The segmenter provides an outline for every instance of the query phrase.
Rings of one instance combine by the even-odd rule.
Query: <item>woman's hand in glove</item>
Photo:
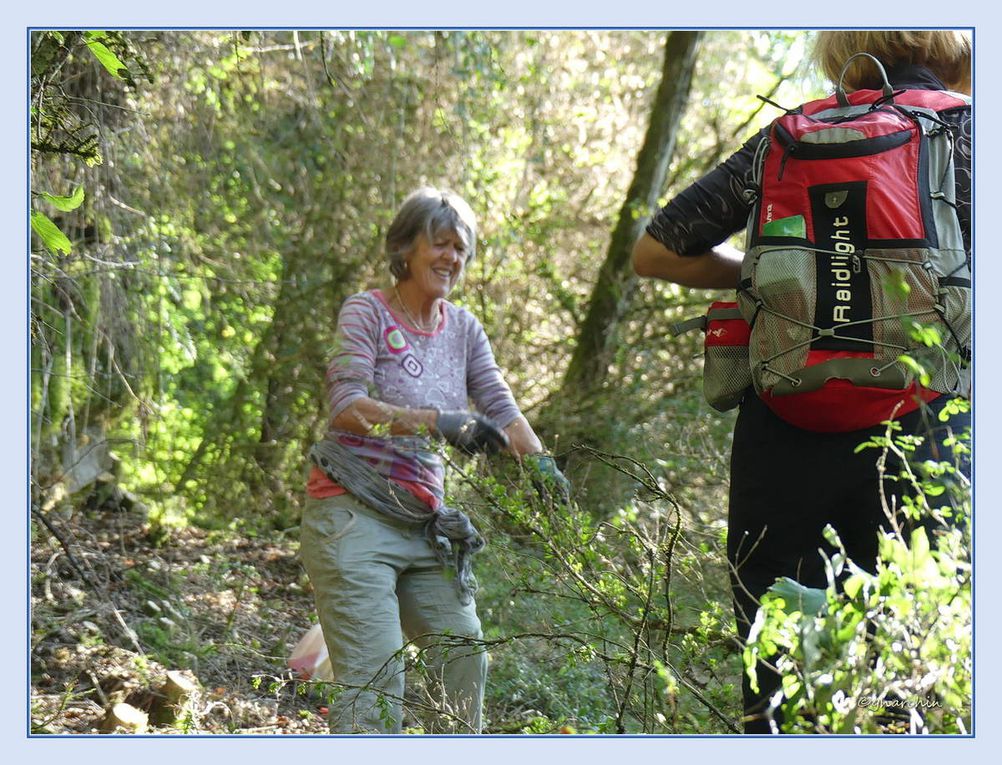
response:
[[[532,472],[532,480],[535,487],[544,500],[548,500],[566,504],[570,501],[571,484],[558,468],[553,457],[544,453],[523,455],[523,460]]]
[[[468,454],[483,452],[491,456],[509,445],[509,440],[506,434],[492,421],[484,416],[466,411],[438,412],[435,428],[438,434],[453,446]]]

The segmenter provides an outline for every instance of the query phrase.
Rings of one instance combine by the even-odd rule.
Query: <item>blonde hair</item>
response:
[[[821,71],[836,85],[843,67],[851,55],[858,52],[865,52],[875,56],[887,69],[903,65],[917,65],[926,67],[950,88],[969,90],[971,78],[972,44],[970,34],[965,31],[944,30],[932,31],[845,30],[818,32],[814,46],[813,57]],[[843,81],[845,87],[852,90],[878,88],[883,84],[874,63],[861,56],[850,64]]]

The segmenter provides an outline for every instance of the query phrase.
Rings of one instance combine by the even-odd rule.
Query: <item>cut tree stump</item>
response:
[[[151,717],[157,725],[170,725],[195,709],[200,687],[196,680],[179,671],[169,671],[166,676],[164,684],[159,691],[151,709]]]
[[[148,726],[148,714],[125,702],[120,702],[112,706],[107,712],[101,726],[102,733],[114,733],[120,729],[127,733],[145,733]]]

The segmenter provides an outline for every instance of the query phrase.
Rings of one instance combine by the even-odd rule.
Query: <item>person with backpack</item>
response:
[[[333,733],[401,733],[403,716],[405,639],[421,649],[441,728],[454,733],[480,733],[487,662],[475,600],[477,585],[470,563],[485,542],[466,514],[445,504],[443,441],[466,454],[510,452],[531,472],[540,492],[565,500],[570,486],[518,407],[495,359],[483,327],[473,314],[447,300],[475,253],[477,225],[469,204],[453,192],[425,186],[407,196],[386,233],[385,248],[392,285],[351,295],[341,307],[327,379],[330,420],[328,434],[310,450],[312,464],[301,528],[301,558],[311,581],[334,680],[342,688],[329,705],[329,727]]]
[[[937,416],[953,397],[970,397],[971,319],[971,40],[959,31],[819,31],[814,50],[815,63],[836,86],[836,94],[785,113],[703,178],[684,190],[656,213],[632,251],[636,274],[697,288],[737,289],[737,303],[715,304],[708,315],[704,390],[714,407],[739,407],[732,444],[727,549],[738,634],[746,641],[762,595],[782,576],[810,587],[826,587],[823,528],[834,526],[851,559],[866,569],[875,567],[879,527],[887,525],[875,450],[856,447],[886,432],[885,421],[895,419],[904,434],[922,435],[930,457],[948,428],[958,431],[970,425],[970,413],[955,414],[942,423]],[[743,675],[745,733],[770,733],[777,713],[768,707],[782,679],[760,662],[758,693]],[[943,342],[925,349],[908,334],[910,320],[936,327]],[[925,386],[898,357],[912,355],[930,374]],[[747,227],[745,253],[725,243],[725,239]]]

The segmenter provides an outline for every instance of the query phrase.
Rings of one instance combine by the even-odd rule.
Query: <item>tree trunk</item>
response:
[[[599,389],[606,379],[619,323],[637,282],[629,265],[633,244],[642,232],[649,212],[655,205],[666,178],[668,166],[675,146],[678,128],[687,103],[701,32],[673,31],[668,35],[661,81],[651,108],[651,119],[643,145],[638,155],[636,172],[612,235],[607,255],[599,273],[586,316],[579,328],[577,342],[562,385],[560,400],[578,400]]]

